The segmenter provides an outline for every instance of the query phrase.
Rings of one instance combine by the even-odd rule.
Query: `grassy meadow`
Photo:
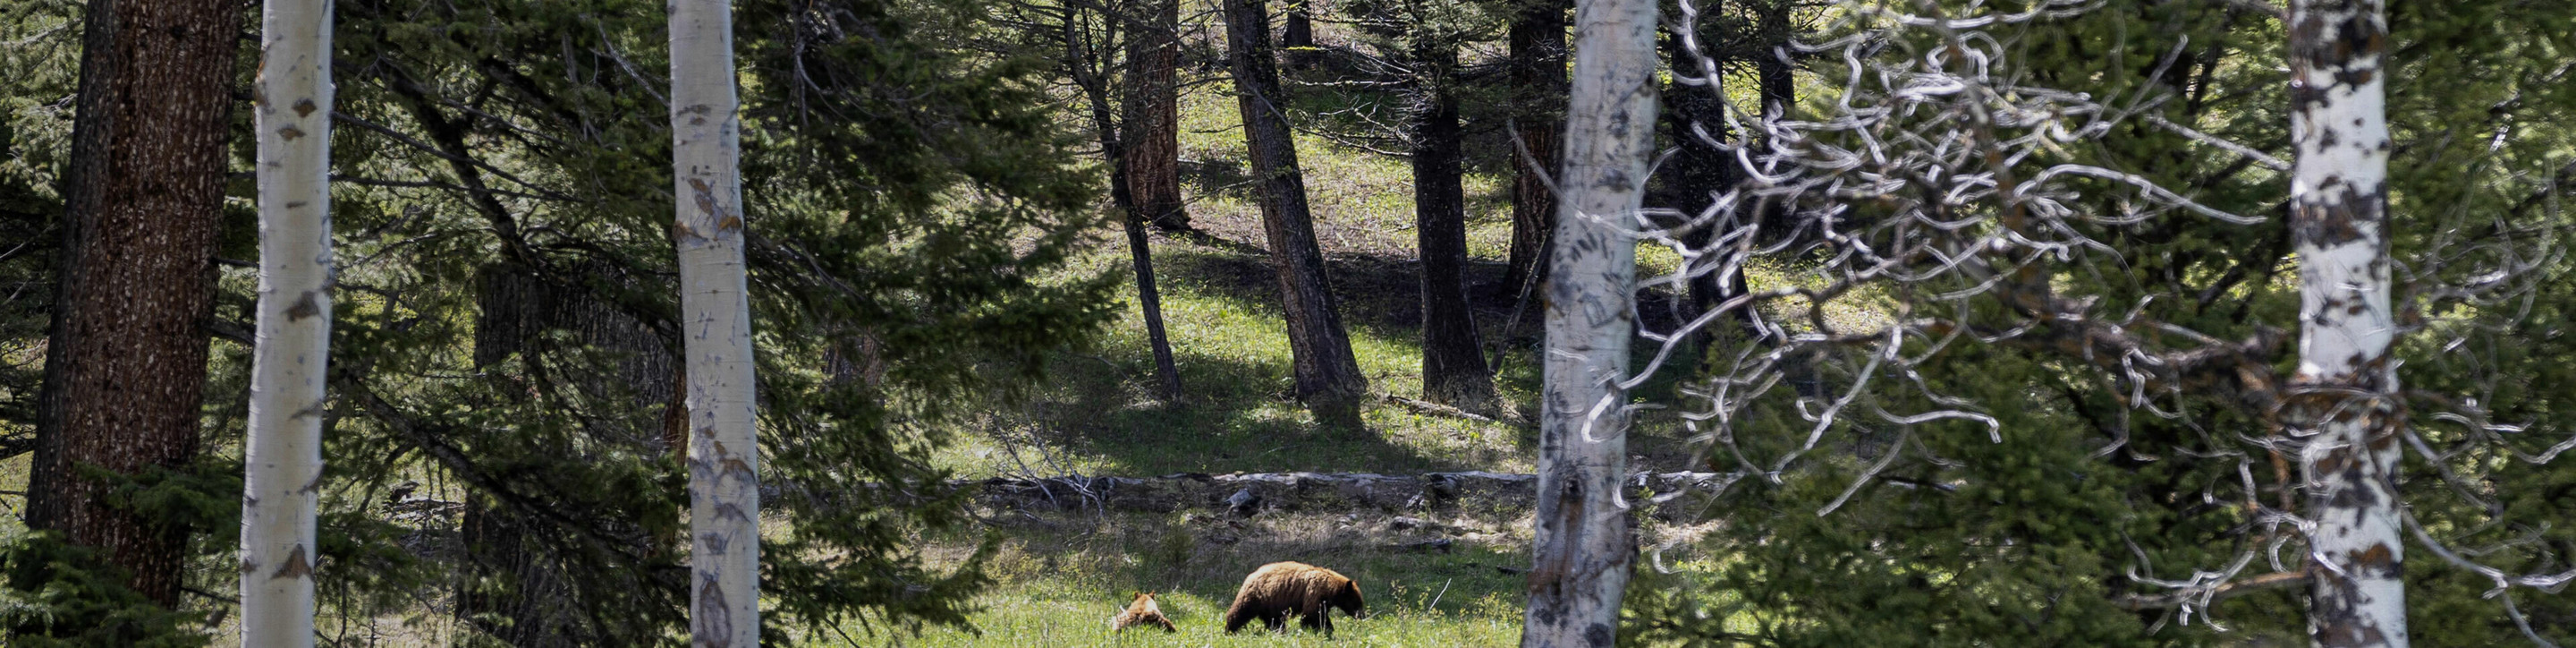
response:
[[[982,601],[988,608],[974,620],[980,632],[938,628],[920,636],[889,634],[810,638],[820,645],[982,646],[1207,646],[1211,645],[1498,646],[1517,643],[1522,578],[1497,567],[1515,568],[1527,562],[1518,525],[1442,519],[1439,529],[1391,530],[1385,515],[1265,514],[1246,520],[1202,514],[1114,515],[1040,520],[1026,519],[995,527],[1004,539],[989,565],[1001,581]],[[1260,564],[1292,559],[1326,566],[1360,581],[1369,616],[1355,621],[1336,612],[1333,639],[1292,627],[1284,637],[1261,630],[1257,622],[1238,635],[1223,634],[1223,616],[1241,579]],[[1145,627],[1112,634],[1108,620],[1138,591],[1157,591],[1160,606],[1180,629],[1175,634]],[[1433,537],[1453,538],[1451,552],[1407,550],[1400,544]],[[940,548],[961,553],[970,547],[959,545]]]
[[[1448,513],[1437,531],[1392,531],[1384,512],[1266,513],[1242,521],[1209,513],[1074,515],[986,511],[983,529],[1001,542],[988,563],[1000,582],[983,597],[974,630],[935,628],[920,636],[852,626],[843,635],[807,638],[821,645],[982,646],[1212,646],[1216,645],[1505,646],[1518,641],[1528,540],[1526,511]],[[1063,356],[1050,383],[1026,401],[976,413],[938,459],[962,477],[1311,471],[1405,473],[1453,470],[1534,471],[1538,432],[1524,422],[1475,420],[1420,412],[1392,400],[1377,400],[1363,413],[1369,434],[1357,437],[1320,434],[1305,407],[1291,399],[1291,364],[1232,91],[1222,73],[1184,79],[1181,134],[1184,185],[1193,224],[1208,236],[1153,236],[1153,254],[1164,314],[1186,394],[1178,403],[1153,397],[1153,361],[1131,282],[1124,293],[1126,311],[1097,349]],[[1405,161],[1310,131],[1340,127],[1327,119],[1301,124],[1298,145],[1316,228],[1357,359],[1377,394],[1420,397],[1419,307],[1410,172]],[[1536,416],[1540,314],[1499,284],[1509,237],[1509,168],[1498,152],[1510,144],[1495,127],[1478,132],[1471,121],[1468,191],[1470,263],[1467,288],[1506,401],[1521,404],[1520,421]],[[1302,632],[1222,634],[1223,613],[1242,578],[1259,565],[1285,559],[1333,568],[1360,581],[1372,616],[1356,621],[1336,616],[1336,639]],[[1696,469],[1675,416],[1653,410],[1642,415],[1630,445],[1647,470]],[[1394,99],[1322,84],[1336,73],[1327,66],[1291,74],[1292,91],[1308,115],[1395,108]],[[1110,633],[1108,621],[1137,591],[1154,590],[1181,631]],[[1086,267],[1131,277],[1123,241],[1105,236]],[[1641,273],[1670,271],[1680,259],[1668,251],[1641,245]],[[928,542],[941,560],[962,561],[975,547],[971,538]],[[1436,536],[1453,540],[1451,553],[1423,553],[1400,545]],[[1659,380],[1639,392],[1640,399],[1669,398],[1671,386]],[[1783,273],[1762,269],[1756,283],[1790,281]],[[1332,44],[1342,35],[1320,28],[1319,39]]]

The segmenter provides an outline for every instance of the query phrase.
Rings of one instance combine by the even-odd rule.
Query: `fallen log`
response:
[[[968,491],[974,503],[997,510],[1171,513],[1190,510],[1222,511],[1248,516],[1267,511],[1348,512],[1362,510],[1392,512],[1436,510],[1508,515],[1526,512],[1534,505],[1536,475],[1468,471],[1400,475],[1302,472],[1222,474],[1182,473],[1154,477],[1072,476],[1031,478],[1005,477],[950,482],[951,487]],[[1681,506],[1660,506],[1695,494],[1694,501],[1716,496],[1742,476],[1737,473],[1694,472],[1640,473],[1626,482],[1629,503],[1667,516]]]

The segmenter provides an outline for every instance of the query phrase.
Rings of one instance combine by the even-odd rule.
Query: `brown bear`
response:
[[[1287,617],[1293,613],[1298,616],[1302,627],[1323,632],[1329,638],[1334,630],[1329,617],[1330,608],[1338,608],[1354,619],[1364,617],[1364,603],[1359,589],[1353,580],[1331,570],[1297,562],[1278,562],[1262,566],[1244,580],[1226,617],[1226,633],[1235,633],[1257,617],[1271,631],[1285,631]]]
[[[1111,620],[1113,632],[1121,632],[1130,626],[1142,624],[1159,626],[1168,632],[1177,632],[1177,627],[1161,611],[1155,600],[1156,592],[1139,592],[1129,606]]]

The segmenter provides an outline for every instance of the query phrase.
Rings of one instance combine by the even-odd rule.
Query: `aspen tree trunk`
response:
[[[750,648],[758,645],[759,514],[752,335],[746,289],[743,212],[738,172],[739,124],[729,0],[674,0],[669,6],[676,214],[673,230],[679,259],[688,415],[692,553],[690,620],[692,645],[704,648]]]
[[[2293,166],[2290,226],[2302,280],[2300,366],[2294,378],[2296,433],[2307,436],[2301,458],[2310,495],[2312,586],[2308,624],[2314,644],[2333,647],[2408,645],[2402,568],[2403,547],[2393,475],[2401,458],[2396,436],[2404,425],[2389,350],[2397,326],[2392,313],[2386,186],[2390,137],[2386,121],[2383,69],[2388,28],[2381,0],[2293,0],[2289,10],[2292,134],[2297,156]]]
[[[1412,54],[1421,104],[1412,116],[1413,149],[1410,161],[1417,209],[1417,244],[1421,265],[1419,280],[1423,343],[1422,367],[1424,399],[1473,412],[1495,413],[1498,397],[1484,359],[1478,330],[1464,293],[1463,271],[1467,256],[1463,186],[1462,132],[1459,102],[1454,86],[1458,58],[1455,44],[1430,42],[1438,39],[1420,36],[1423,42]]]
[[[164,607],[177,607],[188,541],[185,528],[155,521],[114,504],[110,484],[79,476],[78,466],[91,465],[125,476],[184,465],[198,455],[208,343],[197,322],[208,314],[215,295],[211,263],[223,201],[232,73],[239,49],[240,5],[223,1],[158,2],[94,0],[87,7],[85,37],[54,319],[48,343],[26,521],[128,570],[129,586]]]
[[[1225,0],[1224,7],[1230,63],[1256,178],[1261,184],[1261,205],[1264,227],[1280,289],[1293,355],[1296,394],[1326,426],[1357,430],[1359,424],[1359,399],[1367,393],[1366,377],[1359,370],[1326,280],[1324,261],[1314,230],[1290,130],[1280,105],[1280,82],[1270,56],[1267,15],[1261,0]]]
[[[1548,184],[1559,162],[1566,91],[1566,0],[1524,0],[1508,30],[1508,75],[1514,98],[1514,129],[1518,145],[1512,157],[1514,171],[1512,234],[1503,288],[1516,298],[1545,280],[1549,262],[1549,238],[1553,233],[1558,198]]]
[[[256,343],[249,411],[241,562],[243,646],[269,648],[314,645],[316,500],[322,474],[321,439],[332,306],[332,257],[328,181],[334,89],[330,73],[332,4],[326,0],[268,0],[263,16],[263,60],[253,93],[258,154],[257,180],[261,246]]]
[[[1134,25],[1128,44],[1128,94],[1124,102],[1125,116],[1120,130],[1124,153],[1116,158],[1125,175],[1125,182],[1135,206],[1154,227],[1172,232],[1192,229],[1179,184],[1177,84],[1180,50],[1178,33],[1178,0],[1149,0]]]
[[[1613,500],[1626,472],[1627,395],[1616,383],[1626,377],[1633,320],[1635,241],[1620,230],[1633,227],[1649,168],[1656,109],[1656,0],[1584,0],[1578,4],[1575,65],[1560,182],[1561,195],[1545,318],[1547,326],[1541,420],[1541,450],[1532,568],[1522,645],[1529,648],[1615,645],[1622,597],[1634,563],[1634,531],[1629,512]]]

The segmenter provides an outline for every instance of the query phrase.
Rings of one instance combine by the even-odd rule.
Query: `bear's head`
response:
[[[1344,580],[1338,588],[1327,601],[1334,607],[1341,610],[1353,618],[1365,618],[1364,601],[1356,581]]]

